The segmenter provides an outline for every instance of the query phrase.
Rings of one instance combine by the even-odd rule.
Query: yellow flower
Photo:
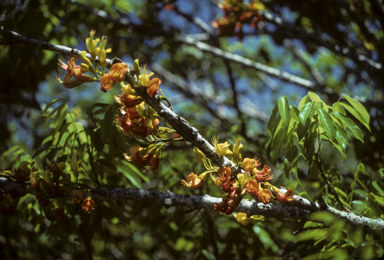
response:
[[[204,159],[205,161],[206,157],[202,151],[201,151],[196,147],[194,147],[193,150],[194,154],[196,158],[199,163],[204,164]]]
[[[90,54],[93,60],[94,61],[97,55],[96,48],[97,44],[100,40],[99,38],[95,40],[94,41],[94,36],[96,31],[95,30],[91,30],[90,35],[90,37],[85,40],[88,51]]]
[[[233,214],[238,222],[244,225],[247,225],[251,223],[255,223],[260,221],[264,221],[264,217],[262,216],[257,215],[253,215],[249,218],[248,218],[246,213],[233,213]]]
[[[252,178],[250,174],[246,173],[239,173],[237,176],[237,178],[241,186],[246,186],[244,185],[252,179],[250,178]]]
[[[200,189],[202,186],[204,182],[204,180],[195,174],[194,173],[190,173],[187,177],[186,182],[185,180],[181,180],[181,183],[186,186],[193,189]]]
[[[229,156],[233,155],[233,153],[228,147],[231,145],[227,142],[223,143],[218,143],[218,139],[217,139],[213,137],[212,140],[212,142],[214,146],[215,151],[218,155],[225,156]]]
[[[96,48],[96,52],[99,59],[100,64],[104,73],[104,70],[106,66],[106,53],[110,53],[112,50],[111,48],[105,49],[106,45],[108,41],[107,37],[103,36],[99,47]]]
[[[152,72],[148,74],[147,75],[147,70],[146,66],[143,66],[141,69],[141,73],[138,77],[142,86],[149,87],[150,85],[150,78],[154,73]]]

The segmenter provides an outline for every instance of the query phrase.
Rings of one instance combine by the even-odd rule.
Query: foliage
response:
[[[383,20],[376,1],[313,1],[299,5],[294,1],[225,1],[218,6],[209,1],[179,1],[44,1],[38,4],[32,0],[16,5],[10,1],[1,4],[1,26],[38,40],[88,51],[82,53],[80,66],[75,59],[59,64],[65,71],[56,69],[57,54],[17,41],[0,31],[0,65],[6,73],[2,79],[0,106],[1,124],[0,144],[2,180],[29,185],[28,194],[12,191],[1,192],[0,258],[75,259],[79,258],[134,259],[377,259],[383,256],[383,233],[366,225],[355,225],[327,211],[312,213],[309,219],[276,218],[247,215],[239,211],[241,198],[267,205],[289,207],[301,197],[344,213],[351,212],[372,219],[383,219],[384,183],[382,135],[383,52]],[[140,200],[93,200],[91,194],[97,188],[133,188],[196,195],[208,194],[223,199],[209,209],[169,207]],[[198,140],[175,128],[149,101],[157,100],[191,124],[206,139],[214,138],[212,152]],[[106,63],[110,45],[113,50],[113,64]],[[92,30],[109,37],[99,41]],[[53,80],[52,74],[56,75],[62,85]],[[93,86],[105,92],[91,91]],[[188,43],[188,36],[195,42]]]

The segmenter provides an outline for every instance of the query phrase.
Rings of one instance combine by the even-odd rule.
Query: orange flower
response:
[[[118,63],[113,65],[110,69],[108,73],[103,75],[100,80],[101,87],[101,91],[106,92],[110,90],[114,85],[116,81],[118,82],[122,82],[128,69],[128,65],[127,65],[123,63]]]
[[[72,57],[68,63],[68,65],[67,65],[59,59],[59,66],[66,70],[67,73],[64,78],[64,82],[62,81],[57,77],[55,78],[61,83],[62,83],[65,88],[73,88],[78,86],[85,82],[91,82],[95,80],[91,77],[91,76],[83,74],[82,67],[75,64],[75,59]],[[76,80],[74,81],[70,80],[73,76]]]
[[[82,208],[85,212],[89,214],[95,207],[95,204],[93,199],[90,196],[88,197],[84,200],[82,204]]]
[[[124,154],[125,159],[130,162],[138,164],[142,166],[144,166],[148,165],[153,157],[153,154],[147,153],[145,149],[137,145],[131,148],[130,151],[131,156],[129,157],[128,158],[127,154]]]
[[[150,96],[155,97],[158,93],[159,86],[160,86],[162,82],[161,80],[157,78],[152,78],[154,79],[151,79],[148,90],[147,89],[147,94]]]
[[[187,180],[181,180],[181,183],[186,186],[193,189],[200,189],[202,186],[204,182],[204,180],[200,178],[200,177],[193,173],[191,173],[187,176]]]
[[[256,168],[261,165],[260,164],[259,160],[256,159],[244,158],[243,163],[244,169],[246,172],[250,172],[255,168]]]
[[[269,190],[265,189],[262,189],[261,191],[261,185],[259,182],[259,190],[257,194],[257,197],[259,202],[264,202],[262,203],[267,204],[269,203],[272,196]]]
[[[65,215],[64,208],[56,208],[53,213],[53,217],[57,219],[59,220],[57,221],[63,221],[65,219]]]
[[[271,168],[269,167],[270,166],[264,165],[263,170],[259,171],[255,168],[253,169],[251,173],[252,175],[256,175],[256,179],[258,182],[262,182],[270,180],[274,178],[274,175],[272,174],[270,174]]]
[[[121,82],[124,80],[126,73],[128,70],[128,65],[124,63],[115,63],[110,69],[108,73],[109,74],[113,77],[115,81],[120,82]]]
[[[105,93],[111,89],[114,85],[115,84],[115,80],[113,76],[112,75],[108,73],[109,74],[105,74],[101,77],[100,82],[101,86],[100,90]]]
[[[258,183],[253,179],[250,180],[250,181],[245,184],[246,189],[249,194],[253,197],[257,196],[258,192],[258,187],[259,189]]]
[[[218,171],[218,176],[220,179],[222,183],[228,182],[231,178],[232,174],[231,168],[232,167],[228,166],[227,167],[221,166]]]
[[[293,196],[294,196],[293,191],[288,188],[287,192],[283,194],[280,191],[276,193],[276,198],[280,203],[284,203],[294,201]]]
[[[139,96],[132,95],[128,95],[124,93],[121,95],[119,95],[119,98],[115,98],[117,102],[123,105],[127,108],[132,108],[141,103],[142,102],[142,98]]]

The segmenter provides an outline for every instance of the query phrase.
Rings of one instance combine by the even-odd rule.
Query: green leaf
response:
[[[368,122],[365,117],[360,114],[356,109],[348,104],[343,103],[339,103],[347,110],[357,119],[370,131],[369,123],[369,119],[368,117]]]
[[[320,108],[317,109],[321,125],[324,130],[328,135],[328,136],[332,141],[335,139],[336,133],[336,127],[334,122],[329,114],[324,110]]]
[[[309,98],[307,94],[306,96],[304,96],[301,100],[299,104],[298,108],[301,112],[302,107],[309,102]]]
[[[279,98],[278,102],[278,106],[280,115],[286,126],[288,126],[290,121],[290,109],[289,102],[286,96],[282,96],[284,97]]]
[[[307,118],[309,117],[314,113],[315,109],[315,104],[314,102],[310,102],[310,103],[305,104],[302,108],[299,115],[299,118],[302,125],[305,125]]]
[[[300,112],[297,107],[290,105],[290,113],[291,117],[296,123],[300,123],[299,116]]]
[[[379,193],[381,195],[379,196],[384,196],[384,192],[382,188],[378,185],[377,181],[373,181],[372,184],[376,189]]]
[[[103,143],[104,144],[105,144],[108,138],[113,122],[113,112],[111,106],[106,112],[103,120],[101,126],[101,139]]]
[[[278,109],[278,104],[276,104],[273,110],[267,125],[267,130],[271,138],[273,137],[276,130],[276,128],[281,119],[280,114],[278,117],[277,115],[279,110]]]
[[[353,202],[352,200],[352,204],[353,212],[356,214],[363,214],[367,207],[365,203],[363,201],[355,200]]]
[[[271,159],[271,160],[274,164],[277,160],[277,159],[281,152],[281,149],[284,143],[286,132],[286,130],[284,124],[280,124],[281,126],[276,133],[275,136],[272,141],[271,144],[272,149],[270,153]]]
[[[333,104],[332,108],[334,112],[337,112],[345,116],[346,116],[346,113],[344,109],[340,103],[341,102],[337,102]]]
[[[313,92],[309,91],[308,94],[309,98],[313,101],[318,102],[323,102],[319,96]]]
[[[384,197],[377,195],[373,194],[375,193],[370,193],[368,194],[372,195],[375,200],[380,206],[384,206]]]
[[[370,130],[369,125],[370,120],[370,116],[369,114],[363,105],[358,101],[350,97],[346,96],[344,96],[347,100],[357,112],[361,115],[364,120],[365,121],[361,123],[365,123],[368,127],[367,126],[368,130]]]
[[[49,145],[47,145],[42,148],[38,150],[33,154],[32,159],[33,159],[40,154],[46,150],[51,147],[50,143]]]
[[[342,120],[346,125],[355,137],[356,138],[362,142],[364,143],[364,137],[362,132],[358,126],[349,118],[344,116],[337,112],[336,112],[332,114],[334,115],[338,118]]]
[[[336,126],[337,133],[336,135],[340,137],[344,142],[346,142],[347,145],[349,145],[349,136],[347,132],[341,127],[337,124],[335,124]]]
[[[58,98],[60,99],[55,99],[53,100],[45,106],[44,111],[45,112],[53,105],[57,102],[65,99],[63,98]]]

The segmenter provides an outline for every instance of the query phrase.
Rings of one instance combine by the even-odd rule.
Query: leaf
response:
[[[103,120],[101,126],[101,139],[103,143],[104,144],[105,144],[108,138],[113,122],[113,112],[111,106],[106,112]]]
[[[313,92],[309,91],[308,94],[309,98],[313,101],[318,102],[323,102],[319,96]]]
[[[302,107],[309,102],[309,98],[307,94],[306,96],[304,96],[301,100],[299,104],[298,108],[301,112]]]
[[[45,112],[53,105],[57,102],[65,99],[63,98],[58,98],[60,99],[55,99],[53,100],[45,106],[44,111]]]
[[[290,105],[290,113],[291,117],[296,123],[300,123],[299,116],[300,112],[297,107]]]
[[[290,121],[290,111],[289,102],[286,96],[282,96],[284,97],[279,98],[278,102],[278,106],[280,115],[286,126],[288,126]]]
[[[322,127],[332,141],[335,139],[336,133],[336,127],[334,122],[329,114],[324,110],[320,108],[317,109],[321,125]]]
[[[357,119],[370,131],[369,123],[369,119],[368,117],[368,121],[353,107],[348,104],[343,103],[339,103],[347,110]]]
[[[367,207],[365,203],[363,201],[355,200],[353,202],[352,200],[352,204],[353,212],[356,214],[363,214]]]
[[[272,141],[271,144],[272,149],[270,153],[272,163],[276,163],[278,156],[280,155],[281,149],[282,148],[286,133],[286,128],[285,130],[284,124],[280,124],[282,125],[276,133],[275,136]]]
[[[279,110],[278,109],[278,104],[276,104],[273,110],[267,125],[267,129],[268,133],[272,139],[276,130],[276,128],[281,118],[279,114],[279,116],[277,116]]]
[[[375,200],[379,205],[383,207],[384,205],[384,197],[377,195],[374,194],[374,193],[370,193],[368,194],[372,195]]]
[[[347,145],[350,146],[349,141],[349,136],[347,132],[341,127],[337,124],[335,124],[336,126],[336,138],[338,141],[342,141],[343,142]]]
[[[370,120],[370,116],[369,114],[363,105],[358,101],[350,97],[346,96],[344,96],[347,100],[352,106],[362,117],[365,121],[363,122],[366,123],[368,127],[367,126],[368,130],[370,130],[369,125]]]
[[[332,108],[334,112],[337,112],[345,116],[346,116],[346,113],[344,109],[340,103],[341,102],[337,102],[333,104]]]
[[[364,143],[364,137],[362,132],[358,126],[349,118],[347,117],[345,117],[339,113],[336,112],[332,114],[336,116],[336,117],[340,119],[344,122],[355,137],[356,138],[362,142]]]
[[[315,108],[315,104],[316,103],[312,102],[304,105],[301,110],[299,116],[300,121],[302,125],[305,125],[307,118],[311,116],[314,112],[315,111],[314,106]]]
[[[379,193],[381,195],[379,196],[384,196],[384,192],[382,188],[378,185],[377,181],[373,181],[372,184],[376,189]]]
[[[50,143],[49,145],[47,145],[42,148],[38,150],[33,154],[32,159],[33,159],[41,153],[45,151],[46,150],[51,147]]]

